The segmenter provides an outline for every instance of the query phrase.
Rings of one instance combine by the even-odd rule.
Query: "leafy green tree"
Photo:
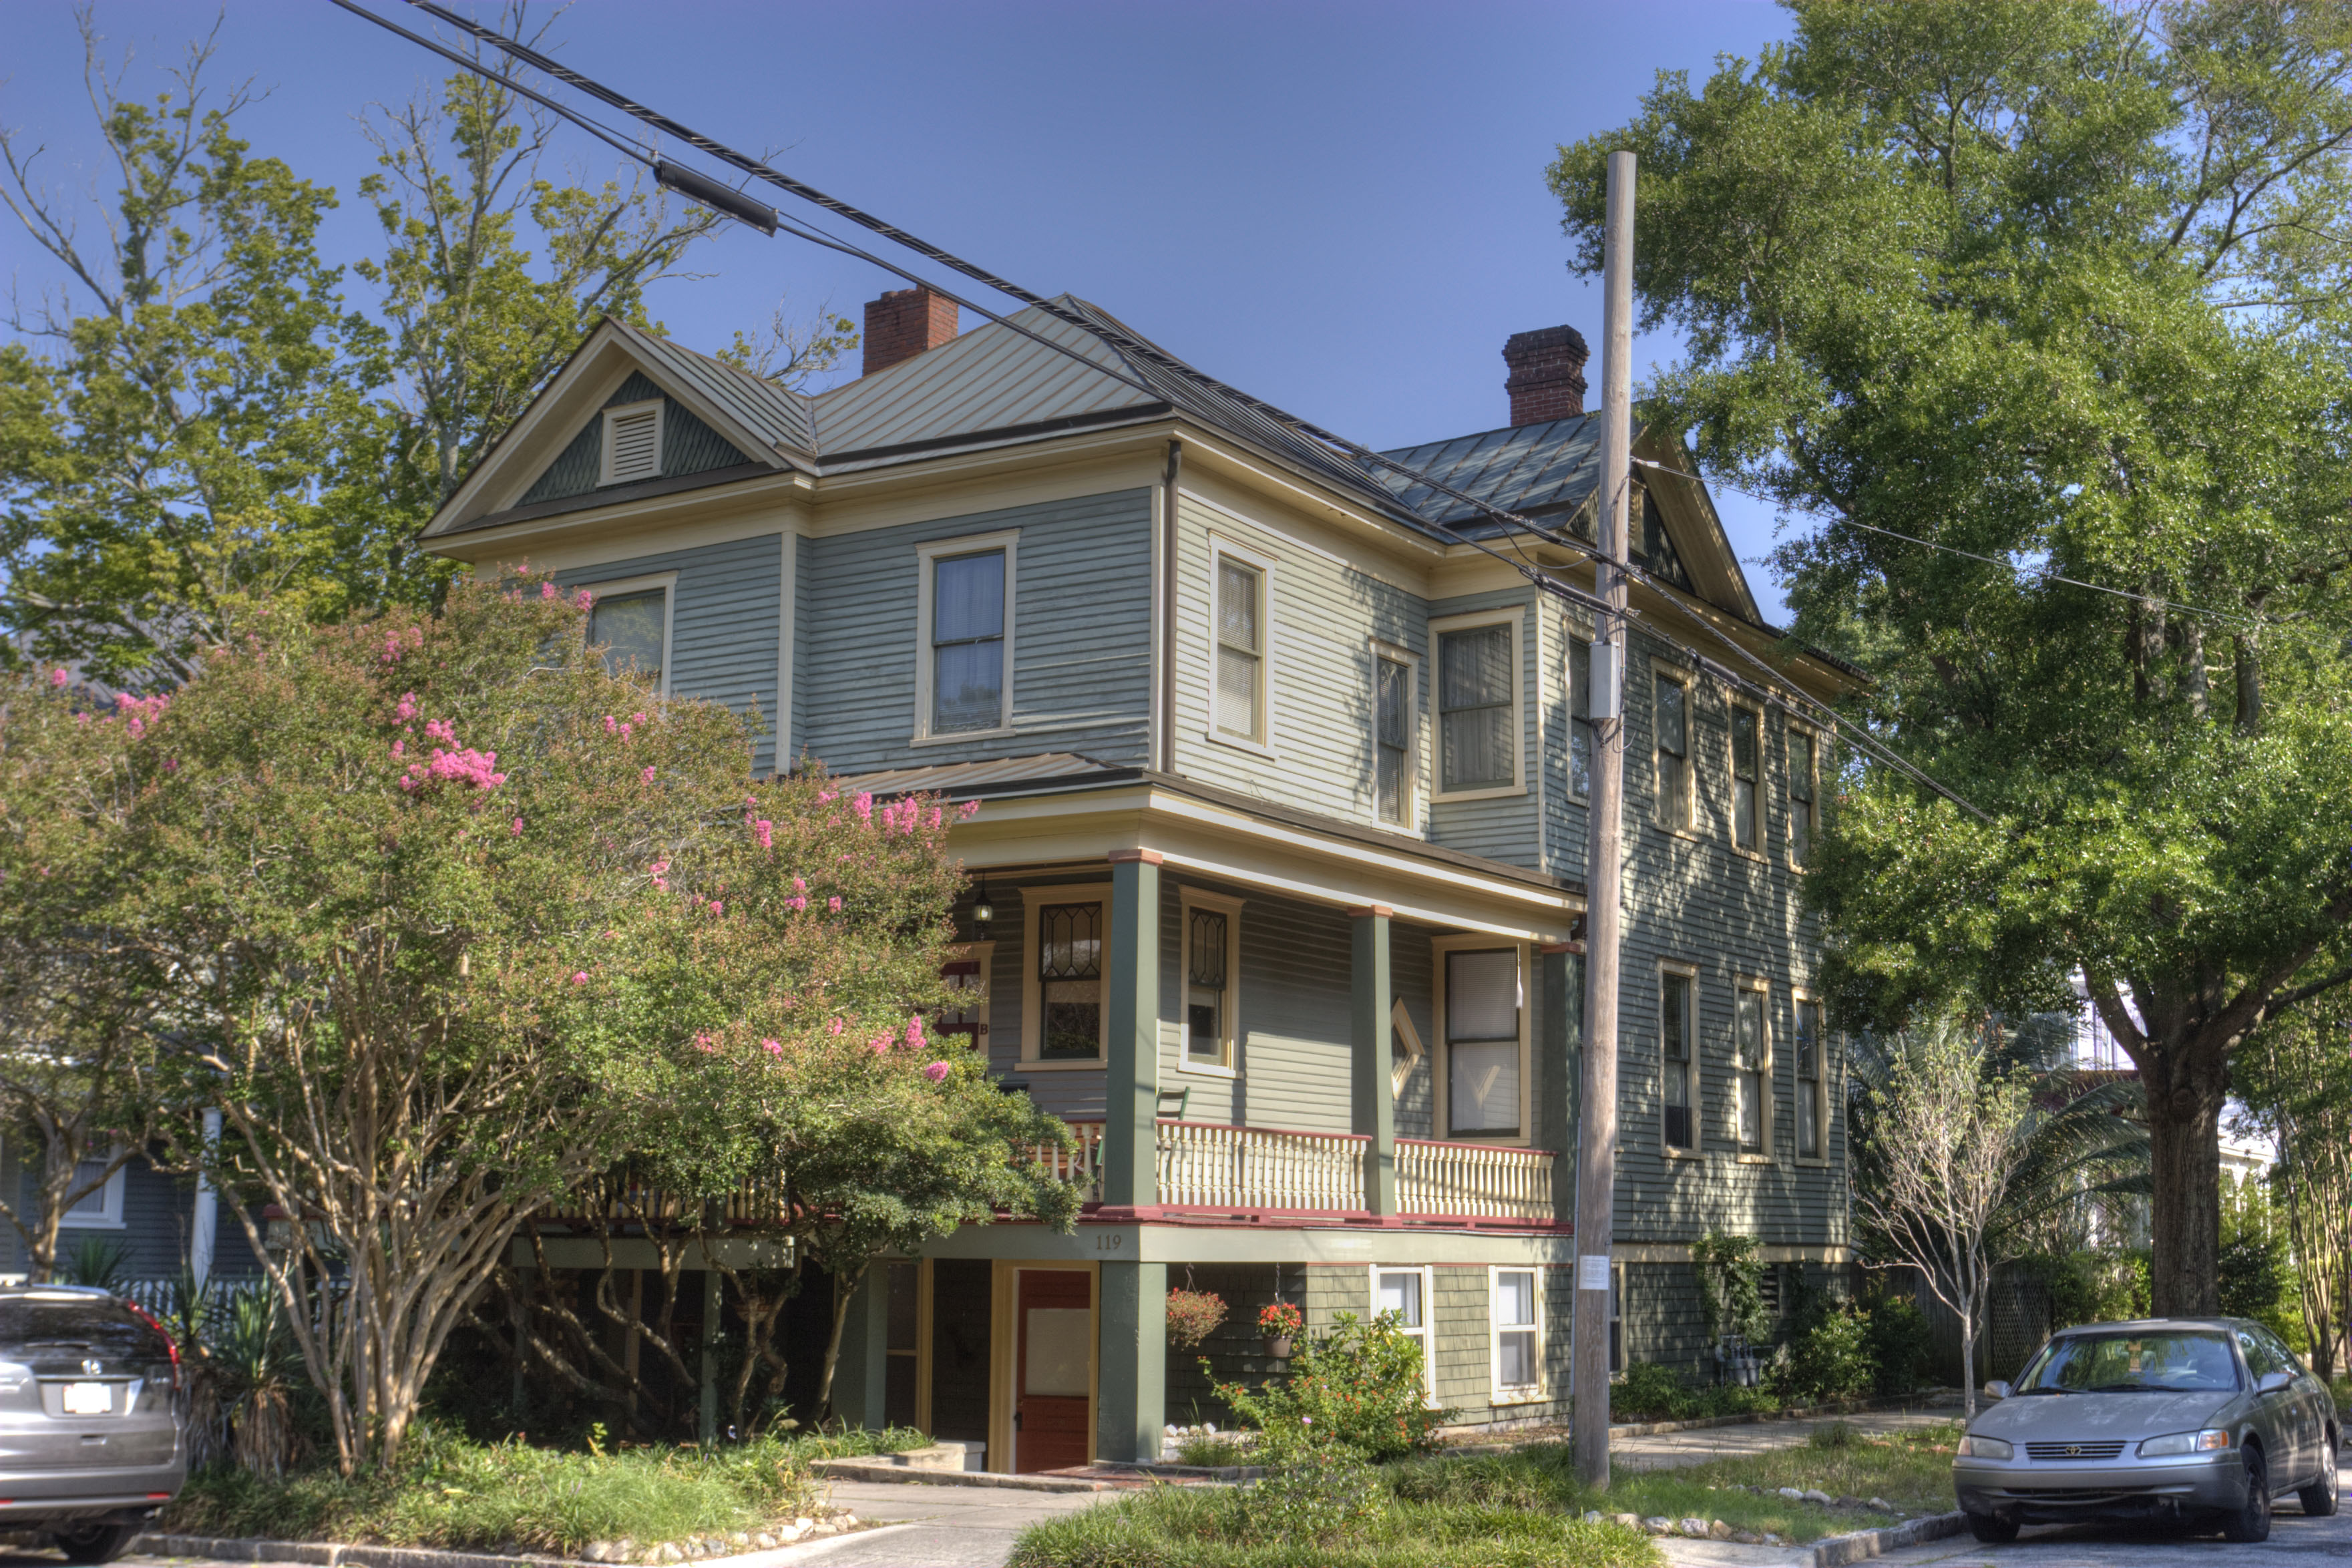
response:
[[[2074,974],[2137,1068],[2152,1150],[2156,1310],[2215,1309],[2220,1124],[2231,1057],[2259,1027],[2352,979],[2352,717],[2345,710],[2352,471],[2340,459],[2352,399],[2346,362],[2352,12],[2225,2],[2116,7],[2078,4],[1797,5],[1793,42],[1721,67],[1701,86],[1664,75],[1630,125],[1563,149],[1549,173],[1582,270],[1599,268],[1607,151],[1628,146],[1643,160],[1635,283],[1648,323],[1681,328],[1689,353],[1651,388],[1650,417],[1688,435],[1703,463],[1811,525],[1779,552],[1801,637],[1871,670],[1854,714],[1992,819],[1983,822],[1874,767],[1846,776],[1806,893],[1830,917],[1832,1005],[1849,1023],[1889,1030],[1966,994],[2013,1015],[2071,1006]]]
[[[2347,1326],[2352,1326],[2352,1060],[2344,1045],[2352,1029],[2352,1001],[2340,994],[2263,1029],[2235,1061],[2234,1082],[2252,1129],[2273,1139],[2280,1157],[2270,1173],[2273,1226],[2281,1219],[2293,1265],[2292,1287],[2315,1370],[2331,1381],[2346,1363]]]

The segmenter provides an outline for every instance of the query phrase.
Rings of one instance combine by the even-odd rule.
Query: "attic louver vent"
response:
[[[604,469],[601,482],[608,486],[659,477],[661,465],[662,405],[656,403],[606,411]]]

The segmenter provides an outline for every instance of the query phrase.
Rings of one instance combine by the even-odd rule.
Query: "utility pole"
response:
[[[1608,605],[1592,643],[1589,707],[1594,731],[1587,865],[1586,973],[1575,1235],[1579,1261],[1572,1341],[1573,1447],[1580,1481],[1602,1489],[1609,1484],[1609,1319],[1617,1120],[1617,1076],[1624,737],[1623,707],[1627,537],[1630,478],[1630,352],[1634,154],[1619,150],[1609,154],[1605,238],[1602,399],[1595,590]]]

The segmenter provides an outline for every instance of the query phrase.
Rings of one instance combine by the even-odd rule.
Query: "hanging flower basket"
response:
[[[1170,1344],[1181,1350],[1195,1350],[1221,1325],[1229,1313],[1227,1303],[1215,1292],[1177,1288],[1169,1289],[1166,1300],[1166,1331]]]
[[[1277,1360],[1289,1358],[1294,1349],[1293,1340],[1304,1328],[1303,1313],[1296,1304],[1276,1301],[1262,1309],[1258,1316],[1258,1326],[1265,1356]]]

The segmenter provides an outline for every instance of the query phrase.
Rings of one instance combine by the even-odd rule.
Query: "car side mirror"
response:
[[[2256,1381],[2255,1389],[2258,1394],[2266,1394],[2281,1391],[2293,1385],[2294,1374],[2284,1371],[2273,1371],[2263,1374]]]
[[[2004,1380],[1990,1380],[1984,1386],[1983,1393],[1988,1398],[1997,1401],[2011,1397],[2012,1391],[2011,1385]]]

